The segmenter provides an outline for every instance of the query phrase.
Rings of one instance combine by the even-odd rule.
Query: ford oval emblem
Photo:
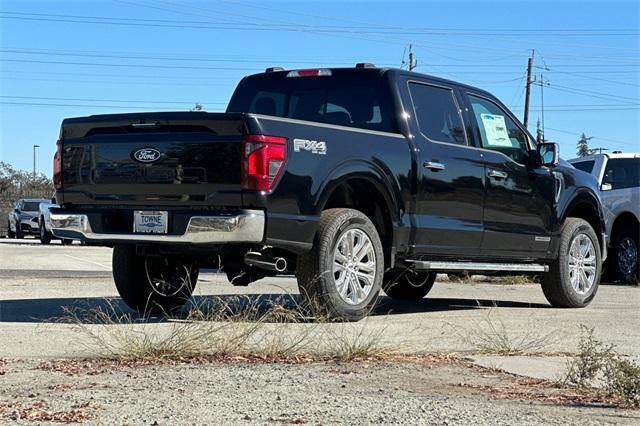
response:
[[[133,153],[133,157],[136,161],[144,163],[151,163],[157,161],[161,158],[161,152],[153,148],[141,148]]]

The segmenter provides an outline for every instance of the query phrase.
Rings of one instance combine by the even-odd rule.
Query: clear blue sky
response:
[[[535,49],[535,74],[549,82],[544,89],[546,138],[559,142],[563,157],[572,158],[580,132],[594,137],[590,146],[640,152],[639,1],[445,1],[439,2],[365,1],[249,1],[110,0],[62,1],[0,0],[0,158],[23,170],[31,170],[32,144],[38,144],[38,171],[51,175],[51,159],[63,117],[127,111],[186,110],[198,101],[209,111],[223,110],[236,82],[243,76],[277,64],[289,68],[350,65],[364,61],[386,66],[400,66],[406,45],[412,42],[420,71],[468,83],[492,91],[521,118],[527,56]],[[534,135],[541,104],[540,87],[534,85],[530,129]]]

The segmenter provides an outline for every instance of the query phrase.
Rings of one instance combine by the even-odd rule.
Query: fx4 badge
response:
[[[302,139],[297,139],[297,138],[293,140],[294,146],[294,152],[299,152],[302,150],[311,152],[313,154],[326,155],[327,150],[326,146],[326,142],[322,141],[318,141]]]

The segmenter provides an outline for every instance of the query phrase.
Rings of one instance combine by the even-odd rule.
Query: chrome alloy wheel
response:
[[[376,275],[376,257],[373,244],[367,234],[363,230],[351,228],[344,232],[339,238],[334,250],[333,259],[333,278],[339,295],[347,304],[356,305],[362,303],[369,295],[374,285]]]
[[[568,265],[570,281],[574,289],[578,294],[583,295],[589,292],[593,285],[596,279],[597,267],[597,259],[595,246],[588,235],[580,233],[576,235],[570,245]]]
[[[632,238],[626,237],[619,243],[617,251],[617,257],[618,267],[621,272],[626,275],[632,274],[637,267],[638,257],[638,249],[635,243]]]

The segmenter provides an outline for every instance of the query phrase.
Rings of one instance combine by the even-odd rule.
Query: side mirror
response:
[[[559,147],[557,143],[540,143],[537,147],[538,156],[539,156],[542,167],[543,166],[551,167],[557,165],[559,161]]]
[[[602,185],[601,183],[600,190],[603,191],[607,191],[612,190],[612,185],[609,183],[603,183]]]

